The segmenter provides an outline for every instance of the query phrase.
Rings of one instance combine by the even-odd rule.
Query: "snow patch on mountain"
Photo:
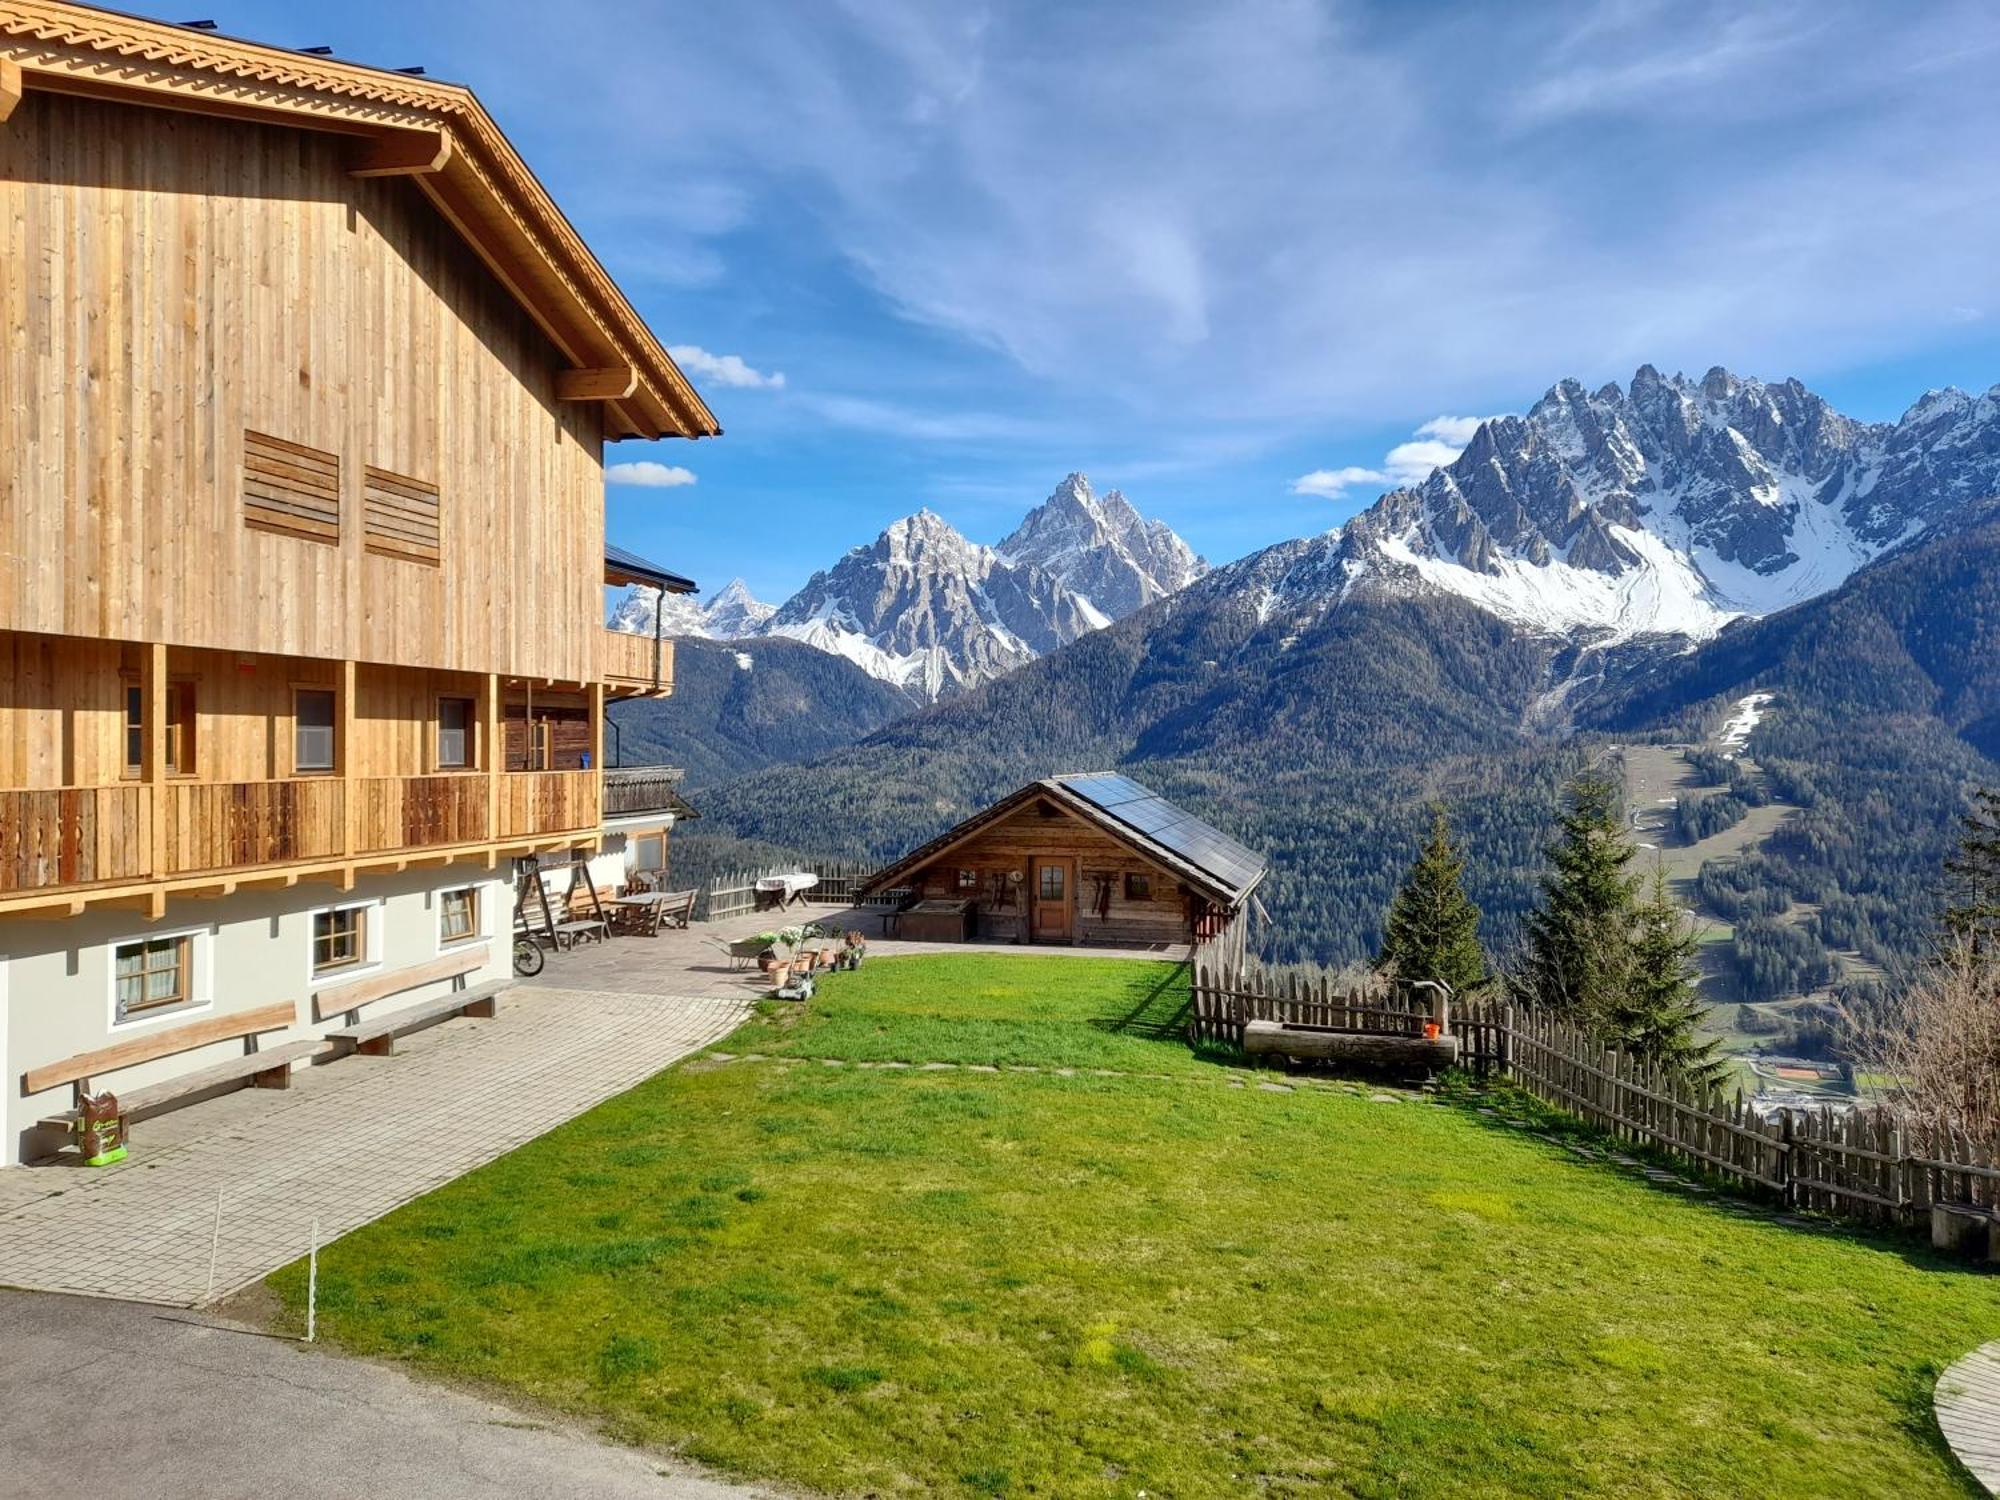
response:
[[[662,599],[652,588],[632,587],[613,608],[606,623],[613,630],[649,636],[654,635],[656,616],[665,628],[660,632],[666,636],[724,640],[756,635],[777,608],[755,599],[742,578],[734,579],[705,604],[692,595],[666,594]]]

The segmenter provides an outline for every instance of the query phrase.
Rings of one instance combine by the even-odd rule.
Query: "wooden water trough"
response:
[[[1456,1065],[1461,1041],[1450,1032],[1449,991],[1441,984],[1425,981],[1414,987],[1431,991],[1432,1007],[1428,1019],[1419,1013],[1394,1016],[1408,1022],[1408,1030],[1383,1030],[1253,1018],[1244,1024],[1243,1047],[1249,1058],[1280,1057],[1296,1062],[1332,1062],[1433,1071]],[[1388,1013],[1370,1012],[1369,1019],[1379,1019]]]

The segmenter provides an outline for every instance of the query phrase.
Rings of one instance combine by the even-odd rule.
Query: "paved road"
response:
[[[0,1497],[93,1496],[165,1500],[265,1500],[277,1494],[302,1500],[399,1500],[499,1500],[503,1497],[609,1500],[749,1500],[777,1492],[730,1485],[551,1424],[524,1422],[518,1413],[474,1397],[416,1382],[397,1370],[218,1323],[198,1314],[92,1299],[0,1291]]]

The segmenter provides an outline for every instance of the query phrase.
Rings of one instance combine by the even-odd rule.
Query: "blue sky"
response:
[[[224,30],[471,83],[666,343],[703,352],[687,361],[727,431],[719,441],[614,445],[610,462],[687,470],[694,482],[609,490],[612,537],[717,587],[738,573],[773,600],[894,518],[927,503],[977,540],[994,541],[1073,468],[1169,521],[1214,562],[1338,523],[1384,487],[1374,479],[1447,451],[1471,416],[1524,408],[1560,376],[1625,381],[1637,365],[1799,377],[1857,416],[1891,418],[1927,387],[2000,382],[1999,8],[1989,4],[1585,3],[1522,6],[1316,3],[925,4],[910,0],[678,3],[212,0]]]

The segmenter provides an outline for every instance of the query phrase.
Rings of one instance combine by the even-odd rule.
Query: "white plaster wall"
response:
[[[65,920],[0,919],[0,953],[7,954],[0,982],[0,1059],[4,1059],[4,1107],[0,1107],[0,1166],[35,1157],[61,1146],[64,1136],[35,1128],[36,1119],[71,1106],[70,1085],[25,1097],[22,1076],[31,1068],[208,1017],[288,1001],[296,1008],[293,1026],[260,1035],[265,1047],[320,1034],[342,1024],[342,1017],[312,1020],[311,914],[330,906],[370,903],[369,963],[340,973],[341,981],[425,963],[441,953],[438,892],[470,886],[480,889],[479,920],[488,952],[488,963],[465,982],[477,984],[509,975],[512,892],[507,873],[459,865],[362,879],[351,893],[323,883],[237,893],[229,898],[170,902],[163,920],[151,924],[135,911],[91,911]],[[194,936],[193,1007],[114,1026],[113,953],[118,943],[180,931]],[[92,1081],[115,1092],[166,1079],[242,1054],[238,1038],[103,1075]],[[371,1018],[442,993],[447,981],[371,1004],[364,1014]]]

